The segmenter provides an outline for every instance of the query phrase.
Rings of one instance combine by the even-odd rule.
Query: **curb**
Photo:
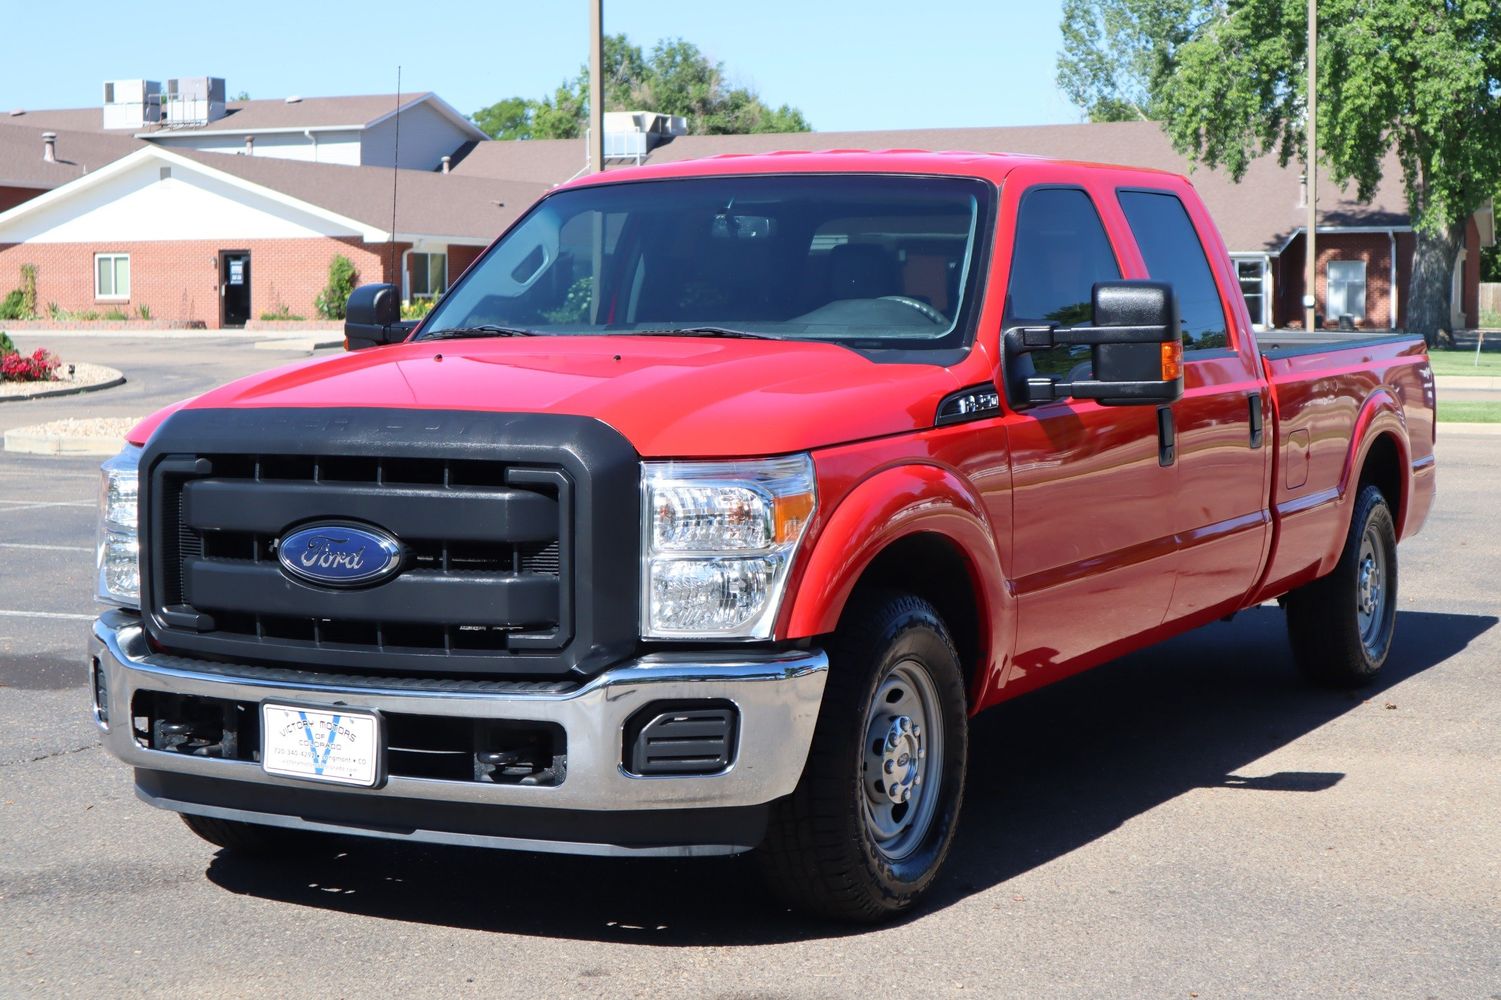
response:
[[[110,380],[85,386],[71,387],[41,391],[24,395],[16,395],[0,396],[0,404],[17,401],[24,401],[74,395],[105,390],[125,384],[127,380],[125,376],[117,371],[116,377]]]
[[[125,438],[103,435],[82,435],[67,437],[55,437],[29,433],[24,428],[5,432],[3,442],[5,452],[40,455],[109,457],[117,453],[123,445]]]
[[[319,349],[342,347],[344,343],[342,335],[335,339],[320,339],[316,337],[262,340],[254,342],[252,348],[258,350],[272,350],[299,351],[310,354]]]
[[[1436,423],[1438,437],[1442,438],[1446,434],[1461,435],[1501,436],[1501,423],[1459,422],[1448,422],[1440,421]]]

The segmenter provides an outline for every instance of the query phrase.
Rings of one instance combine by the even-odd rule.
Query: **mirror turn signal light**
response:
[[[1183,376],[1183,349],[1181,341],[1175,340],[1168,342],[1163,342],[1161,346],[1161,375],[1162,381],[1174,381]]]

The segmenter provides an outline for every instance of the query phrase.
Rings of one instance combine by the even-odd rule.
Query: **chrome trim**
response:
[[[289,787],[306,787],[305,783],[266,774],[257,763],[188,756],[142,748],[128,723],[137,689],[257,702],[269,698],[288,698],[298,702],[416,714],[555,722],[567,733],[568,767],[566,779],[556,786],[499,785],[393,776],[378,789],[338,788],[351,794],[586,810],[755,806],[791,793],[801,775],[813,734],[828,669],[827,656],[818,650],[771,653],[733,652],[653,654],[626,662],[567,692],[478,691],[455,684],[452,689],[408,689],[326,684],[259,677],[227,675],[221,663],[194,669],[195,661],[150,653],[138,616],[111,610],[95,621],[90,653],[101,661],[112,718],[128,720],[103,731],[103,744],[114,756],[134,767]],[[634,776],[621,767],[624,722],[641,706],[657,699],[727,699],[740,710],[739,744],[734,763],[724,772],[703,776]]]

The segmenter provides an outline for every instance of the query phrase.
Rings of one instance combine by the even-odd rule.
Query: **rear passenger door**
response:
[[[1070,399],[1032,406],[1006,420],[1012,467],[1014,538],[1010,571],[1019,601],[1017,652],[1006,682],[1008,690],[1026,690],[1092,664],[1114,644],[1160,626],[1172,592],[1175,551],[1170,507],[1178,470],[1159,461],[1157,410],[1150,406],[1102,406],[1092,401]],[[1042,184],[1026,187],[1023,167],[1008,177],[1007,217],[1015,219],[1003,327],[1044,324],[1087,325],[1092,321],[1092,286],[1128,275],[1109,234],[1124,231],[1110,186],[1098,186],[1084,170],[1077,185]],[[1072,369],[1089,363],[1089,351],[1056,350],[1005,358],[1003,364],[1065,376]],[[1057,177],[1060,169],[1050,165],[1045,176]]]
[[[1180,546],[1176,585],[1167,620],[1216,617],[1240,602],[1260,571],[1269,532],[1266,434],[1258,431],[1267,423],[1268,404],[1242,307],[1224,291],[1238,295],[1238,285],[1216,280],[1215,270],[1185,200],[1174,190],[1122,188],[1115,193],[1149,278],[1172,283],[1179,302],[1185,365],[1185,393],[1171,408],[1176,425],[1178,478],[1171,519]],[[1213,234],[1206,214],[1196,205],[1204,232]]]

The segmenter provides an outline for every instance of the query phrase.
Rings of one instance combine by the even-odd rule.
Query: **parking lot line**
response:
[[[66,613],[31,611],[0,609],[0,617],[27,618],[58,620],[68,620],[91,621],[98,616],[91,614]]]
[[[35,508],[60,507],[93,507],[97,505],[97,501],[43,501],[21,500],[8,500],[0,499],[0,504],[6,505],[6,513]]]
[[[0,542],[0,548],[28,549],[35,550],[59,551],[94,552],[93,547],[28,543],[8,543]]]

